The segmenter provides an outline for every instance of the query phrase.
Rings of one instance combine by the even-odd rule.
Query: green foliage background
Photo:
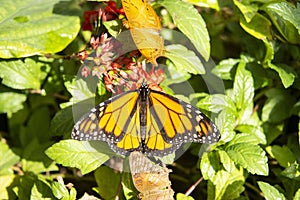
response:
[[[167,46],[166,56],[172,62],[167,62],[168,72],[163,85],[170,93],[172,86],[188,80],[196,92],[184,99],[197,102],[197,106],[206,113],[213,112],[218,116],[213,119],[220,129],[222,138],[199,158],[198,153],[200,145],[196,144],[171,166],[173,172],[170,176],[177,199],[300,199],[299,161],[300,157],[299,139],[300,83],[299,79],[300,55],[300,4],[290,1],[254,0],[212,1],[188,0],[184,2],[179,0],[159,0],[152,3],[158,13],[168,13],[160,16],[166,31],[161,34],[167,38],[168,30],[175,27],[189,39],[195,48],[188,50],[174,38],[169,38],[174,44]],[[130,175],[125,173],[117,173],[102,164],[108,160],[112,152],[98,142],[82,142],[70,140],[70,134],[73,124],[72,104],[96,97],[86,82],[75,77],[80,66],[81,62],[65,57],[83,49],[90,39],[90,33],[81,30],[83,12],[90,9],[90,2],[76,0],[70,1],[25,0],[11,1],[0,0],[0,111],[1,129],[0,156],[0,199],[80,199],[85,192],[106,199],[114,199],[117,194],[120,199],[136,199],[137,193],[132,184]],[[182,194],[201,177],[205,178],[188,198]],[[107,97],[103,83],[93,85],[103,100]],[[213,90],[213,94],[208,92],[207,87],[202,85],[203,79]],[[215,77],[222,79],[224,91],[219,90],[220,86]],[[105,25],[113,36],[110,23]],[[212,67],[210,57],[217,65]],[[196,55],[204,57],[202,63]]]

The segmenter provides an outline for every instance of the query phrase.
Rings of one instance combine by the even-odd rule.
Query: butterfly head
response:
[[[139,90],[138,89],[140,95],[142,99],[142,101],[146,101],[147,95],[148,97],[149,91],[148,84],[145,82],[143,82],[140,87]]]

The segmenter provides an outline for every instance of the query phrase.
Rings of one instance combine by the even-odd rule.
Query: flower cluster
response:
[[[93,36],[90,41],[90,46],[93,53],[88,53],[87,49],[78,54],[79,58],[83,61],[83,66],[81,69],[81,73],[82,77],[95,76],[103,80],[107,90],[113,93],[120,93],[124,91],[124,89],[133,89],[138,88],[141,82],[146,82],[155,89],[160,90],[160,88],[155,88],[164,78],[164,71],[160,69],[155,70],[154,66],[150,71],[147,71],[145,65],[144,66],[140,63],[134,61],[136,57],[140,54],[138,50],[135,50],[126,54],[122,55],[122,44],[114,38],[107,35],[109,34],[103,31],[99,37]],[[85,20],[98,20],[95,24],[99,25],[104,21],[117,19],[119,14],[125,14],[122,8],[118,9],[114,1],[110,1],[104,9],[100,9],[97,11],[90,11],[85,16]],[[87,24],[84,28],[91,28]],[[103,20],[100,23],[99,20]]]

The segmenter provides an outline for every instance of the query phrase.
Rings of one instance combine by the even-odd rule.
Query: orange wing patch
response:
[[[157,66],[156,58],[164,55],[165,50],[164,49],[164,43],[162,39],[159,34],[161,29],[161,25],[160,20],[153,8],[148,4],[146,0],[122,0],[122,4],[128,21],[128,25],[133,39],[137,47],[143,56],[154,65]]]

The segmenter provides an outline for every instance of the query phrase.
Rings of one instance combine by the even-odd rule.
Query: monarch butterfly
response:
[[[180,100],[168,94],[150,89],[146,83],[143,83],[139,89],[122,93],[111,98],[101,103],[94,108],[80,119],[74,126],[71,137],[77,140],[99,140],[107,142],[111,149],[120,154],[127,155],[133,151],[139,151],[150,156],[164,156],[173,152],[180,147],[183,142],[191,142],[210,143],[217,142],[220,137],[219,131],[214,123],[200,111],[191,105]]]
[[[139,152],[132,152],[129,157],[129,161],[133,182],[135,187],[140,193],[139,198],[143,200],[173,200],[174,191],[171,188],[171,183],[169,179],[169,173],[172,171],[167,168],[154,163],[148,158]]]
[[[122,0],[122,4],[128,21],[128,25],[134,42],[142,55],[154,65],[157,66],[156,58],[160,56],[164,55],[164,40],[160,37],[159,33],[161,29],[161,25],[160,20],[153,8],[148,4],[146,0]]]

